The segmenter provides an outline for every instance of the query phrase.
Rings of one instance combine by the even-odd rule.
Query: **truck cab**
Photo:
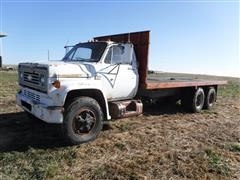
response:
[[[65,130],[67,134],[71,134],[68,139],[74,144],[91,140],[94,137],[85,135],[84,139],[75,138],[83,134],[89,134],[96,126],[95,131],[101,129],[103,119],[111,119],[109,105],[112,102],[133,99],[137,93],[139,82],[138,67],[133,43],[128,42],[122,43],[118,43],[110,41],[90,41],[88,42],[76,44],[64,57],[61,61],[52,61],[37,63],[20,63],[18,67],[18,81],[20,86],[20,90],[17,94],[17,104],[20,106],[29,114],[48,123],[58,123],[63,124],[67,123]],[[80,104],[91,104],[82,111],[77,113],[77,115],[83,122],[78,122],[73,126],[80,126],[73,131],[72,127],[76,118],[67,116],[70,114],[75,114],[77,110],[75,110],[72,104],[76,101]],[[83,123],[85,127],[81,127]]]
[[[95,41],[95,42],[80,43],[74,46],[66,55],[62,60],[66,63],[72,63],[80,65],[86,67],[90,77],[93,77],[102,83],[101,87],[108,101],[112,101],[119,100],[129,99],[133,98],[136,94],[138,86],[138,79],[139,79],[137,67],[136,56],[134,50],[133,44],[129,43],[115,43],[110,41],[106,42],[99,42]]]

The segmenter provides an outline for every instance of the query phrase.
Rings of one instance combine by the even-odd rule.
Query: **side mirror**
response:
[[[121,45],[120,47],[121,51],[121,54],[124,54],[125,48],[125,47]]]
[[[125,44],[123,44],[125,45],[120,47],[124,47],[122,49],[124,54],[122,55],[124,55],[123,59],[123,63],[126,64],[132,64],[132,59],[134,50],[133,52],[133,45],[129,43]]]

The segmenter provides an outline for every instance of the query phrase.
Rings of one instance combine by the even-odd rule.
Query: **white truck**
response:
[[[76,44],[65,56],[61,61],[49,61],[41,63],[20,63],[18,67],[18,80],[20,89],[16,96],[17,104],[23,108],[28,113],[48,123],[59,123],[63,125],[63,131],[67,140],[72,144],[78,144],[90,141],[95,139],[101,131],[104,120],[109,120],[112,118],[122,118],[141,114],[143,110],[142,100],[157,100],[164,97],[174,97],[181,100],[184,107],[193,112],[200,112],[202,108],[211,108],[216,100],[217,85],[227,83],[223,81],[210,81],[191,79],[165,79],[147,79],[147,72],[149,44],[149,31],[130,33],[97,37],[92,41]]]

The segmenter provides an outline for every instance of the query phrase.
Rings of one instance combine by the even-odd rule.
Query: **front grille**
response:
[[[34,84],[39,85],[40,83],[40,75],[37,73],[25,72],[24,71],[23,76],[24,81]]]
[[[34,101],[40,102],[40,95],[34,93],[27,90],[23,90],[23,95],[28,98]]]
[[[48,68],[46,67],[42,67],[37,64],[24,63],[19,65],[18,73],[19,80],[19,84],[22,86],[27,87],[34,90],[45,93],[47,92],[48,80]],[[42,78],[42,82],[41,80]]]

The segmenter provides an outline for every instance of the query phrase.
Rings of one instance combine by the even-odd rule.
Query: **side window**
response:
[[[117,64],[121,63],[122,64],[131,64],[131,62],[132,58],[129,56],[130,51],[129,47],[125,46],[112,46],[109,50],[107,56],[106,54],[105,63]]]
[[[116,64],[123,63],[124,61],[124,47],[122,46],[113,46],[112,51],[112,64]]]

